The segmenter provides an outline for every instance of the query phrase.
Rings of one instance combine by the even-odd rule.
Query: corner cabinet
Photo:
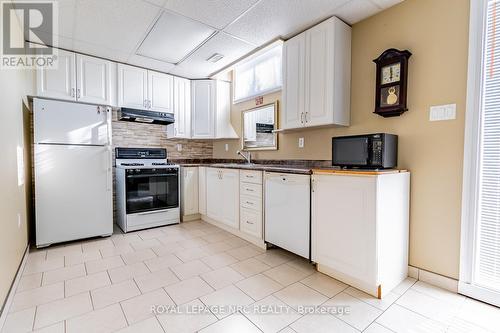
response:
[[[227,226],[235,229],[239,229],[239,207],[240,203],[239,190],[239,170],[235,169],[213,168],[206,168],[206,189],[207,193],[206,200],[206,211],[208,217]]]
[[[289,129],[333,125],[348,126],[350,122],[350,87],[351,65],[351,28],[335,16],[292,38],[284,43],[283,58],[283,105],[281,115],[281,129]]]
[[[136,67],[122,64],[118,64],[118,107],[125,107],[151,110],[155,111],[173,113],[173,76]]]
[[[176,77],[173,78],[173,111],[175,119],[175,123],[167,126],[167,133],[168,137],[179,138],[191,138],[191,84],[190,80]]]
[[[192,107],[191,118],[191,138],[196,139],[219,139],[238,138],[236,133],[230,122],[230,91],[231,85],[229,82],[217,80],[195,80],[191,81],[192,87],[191,92],[192,98],[191,109]]]
[[[318,270],[381,299],[407,277],[408,261],[409,213],[409,194],[410,174],[407,172],[372,175],[334,174],[326,173],[315,173],[312,177],[312,191],[311,258],[317,265]]]
[[[116,64],[110,61],[99,58],[77,54],[62,50],[57,50],[58,54],[59,64],[57,69],[38,68],[36,72],[37,96],[42,97],[96,104],[115,105],[116,77]]]

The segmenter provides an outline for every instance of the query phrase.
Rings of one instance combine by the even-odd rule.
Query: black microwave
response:
[[[387,169],[397,167],[398,135],[382,133],[337,137],[332,137],[332,165],[341,167],[354,168]]]

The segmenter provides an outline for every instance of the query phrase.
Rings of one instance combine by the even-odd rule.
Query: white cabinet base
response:
[[[243,232],[238,229],[230,227],[228,225],[218,222],[215,220],[205,215],[201,215],[201,219],[206,222],[231,233],[236,236],[245,240],[260,248],[265,250],[266,249],[266,245],[262,239],[260,238],[255,237]]]

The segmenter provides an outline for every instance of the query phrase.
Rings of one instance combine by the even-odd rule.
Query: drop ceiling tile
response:
[[[96,56],[120,62],[126,62],[129,56],[129,54],[115,50],[91,43],[86,42],[82,41],[74,40],[73,43],[74,44],[73,49],[74,51],[87,54],[89,55]]]
[[[175,13],[164,11],[138,49],[137,54],[147,57],[170,63],[177,64],[212,35],[216,30],[204,24]]]
[[[312,1],[296,0],[261,0],[260,2],[236,21],[228,26],[224,31],[256,45],[261,45],[279,37],[288,38],[317,23],[331,16],[336,8],[344,4],[349,0],[316,0]]]
[[[164,6],[167,0],[142,0],[148,3],[150,3],[157,6],[162,7]]]
[[[172,69],[171,73],[191,78],[205,78],[247,54],[253,50],[255,46],[251,45],[224,33],[218,33],[179,65]],[[224,57],[216,63],[211,63],[206,60],[216,53],[222,54]]]
[[[404,1],[405,0],[370,0],[379,7],[383,9],[386,9],[400,3]]]
[[[149,58],[134,54],[130,56],[127,62],[129,64],[142,67],[155,70],[162,72],[169,72],[173,67],[174,69],[175,65],[168,63]]]
[[[379,12],[383,10],[378,7],[372,2],[369,0],[353,0],[339,8],[335,11],[335,15],[350,24],[354,24]]]
[[[74,49],[73,48],[73,39],[66,37],[62,36],[52,35],[52,42],[50,46],[62,48],[70,50]],[[48,40],[48,34],[41,32],[40,34],[39,32],[39,37],[43,38],[44,42]],[[40,41],[35,38],[27,38],[28,41],[40,44]]]
[[[202,22],[218,29],[221,29],[233,21],[259,0],[206,0],[202,1],[196,0],[167,0],[164,7],[168,9]]]
[[[160,13],[160,9],[156,6],[140,0],[78,0],[77,4],[75,17],[76,23],[74,39],[103,46],[126,53],[132,53],[141,41]]]

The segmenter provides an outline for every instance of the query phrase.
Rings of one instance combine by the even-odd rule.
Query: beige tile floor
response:
[[[11,305],[2,332],[152,332],[283,332],[287,333],[344,332],[500,332],[500,309],[470,299],[409,278],[382,300],[378,300],[356,289],[315,271],[307,261],[279,249],[271,249],[265,252],[230,234],[206,223],[198,221],[126,234],[117,232],[109,238],[77,242],[31,252]],[[320,313],[320,309],[348,309],[350,313]],[[155,314],[150,307],[154,305],[160,306]],[[167,313],[174,308],[175,313]]]

